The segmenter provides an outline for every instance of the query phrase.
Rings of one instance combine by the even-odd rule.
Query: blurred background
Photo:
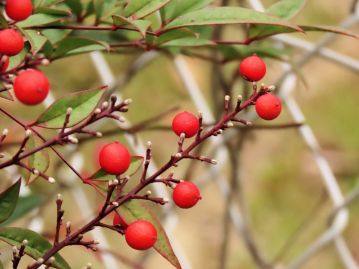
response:
[[[261,129],[252,128],[235,130],[224,146],[230,150],[230,157],[217,173],[209,173],[209,164],[184,162],[174,170],[176,177],[197,182],[201,185],[203,200],[191,210],[174,209],[174,225],[167,225],[170,236],[183,259],[193,268],[217,269],[260,268],[252,258],[244,239],[228,215],[228,206],[231,201],[239,207],[248,225],[248,232],[257,250],[265,261],[276,261],[274,269],[284,268],[307,248],[309,244],[328,228],[328,219],[333,207],[317,166],[310,151],[296,128],[274,129]],[[298,68],[304,79],[298,79],[293,94],[322,148],[321,153],[325,156],[334,172],[342,192],[346,195],[359,186],[359,107],[359,72],[315,54],[306,64]],[[191,98],[173,60],[165,55],[157,54],[129,78],[126,74],[129,68],[138,58],[138,54],[104,55],[117,79],[127,77],[115,91],[125,98],[129,97],[134,100],[126,116],[130,123],[135,124],[174,107],[178,109],[159,119],[155,124],[156,128],[135,133],[136,139],[153,143],[154,163],[161,166],[176,149],[177,137],[166,129],[176,111],[186,110],[196,113],[198,109]],[[40,205],[38,210],[15,222],[13,226],[39,225],[33,222],[39,215],[44,222],[39,224],[48,236],[52,235],[55,223],[55,194],[61,192],[64,197],[65,221],[70,220],[75,227],[89,219],[98,209],[102,199],[95,191],[71,178],[72,174],[59,164],[55,156],[51,155],[51,169],[48,173],[64,184],[50,186],[38,179],[32,186],[34,198]],[[57,98],[72,92],[103,84],[89,55],[81,55],[57,61],[42,70],[50,77],[53,96]],[[350,15],[353,1],[347,0],[337,1],[317,0],[308,2],[304,9],[293,21],[299,24],[315,24],[338,25]],[[130,250],[120,235],[106,231],[107,246],[120,261],[118,268],[172,268],[166,260],[154,252],[141,253]],[[204,60],[184,56],[184,60],[213,114],[219,116],[217,104],[221,104],[224,93],[216,84],[213,64]],[[123,132],[119,131],[111,136],[82,143],[69,155],[80,154],[84,157],[83,172],[92,173],[98,168],[97,151],[101,144],[115,139],[127,144]],[[333,244],[329,244],[314,255],[300,269],[336,269],[344,267]],[[354,202],[348,207],[350,218],[343,235],[355,260],[359,263],[359,202]],[[99,255],[78,247],[72,247],[61,252],[77,268],[82,268],[90,261],[94,268],[105,268]],[[335,40],[327,47],[359,61],[358,40],[338,35]],[[43,111],[42,107],[30,108],[1,99],[0,104],[24,119],[30,121]],[[267,85],[273,85],[283,74],[282,61],[267,59],[268,72],[263,82]],[[283,113],[273,124],[254,119],[254,125],[286,124],[294,122],[285,104]],[[74,185],[84,191],[87,197],[86,204],[80,204],[68,187]],[[325,34],[320,33],[290,35],[316,44]],[[292,62],[300,59],[305,51],[285,44]],[[223,66],[223,73],[228,79],[238,67],[239,60]],[[248,86],[239,78],[234,85],[233,94],[245,93]],[[215,157],[217,149],[208,143],[201,150],[203,155]],[[223,194],[218,181],[223,181],[234,190],[227,199]],[[16,134],[17,126],[11,125],[4,117],[0,117],[1,127],[5,126]],[[112,130],[118,126],[110,121],[101,127],[102,130]],[[12,250],[4,246],[0,251],[10,259]],[[358,34],[359,23],[349,29]],[[266,7],[276,1],[262,1]],[[250,118],[250,110],[244,118]],[[158,215],[164,215],[157,207]]]

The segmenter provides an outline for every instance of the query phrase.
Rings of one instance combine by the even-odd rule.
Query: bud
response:
[[[103,110],[108,108],[109,104],[107,101],[104,101],[101,106],[101,107]]]
[[[32,131],[29,129],[27,129],[25,133],[25,137],[27,138],[31,136],[32,135]]]
[[[233,122],[232,121],[228,121],[226,125],[228,128],[229,126],[229,128],[234,126]]]
[[[48,179],[49,183],[53,184],[54,183],[57,181],[52,177],[49,177]]]
[[[48,59],[44,59],[41,61],[41,65],[46,66],[50,64],[50,61]]]
[[[268,87],[269,92],[270,91],[274,91],[276,88],[276,86],[272,85]]]
[[[126,105],[127,105],[131,104],[133,100],[129,98],[129,99],[124,100],[123,104],[124,103]]]
[[[79,142],[79,141],[76,137],[70,136],[69,135],[68,140],[69,142],[73,144],[78,144]]]
[[[153,142],[149,141],[147,143],[147,148],[150,149],[152,148],[152,143]]]

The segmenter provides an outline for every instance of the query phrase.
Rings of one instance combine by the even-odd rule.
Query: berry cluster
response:
[[[145,250],[151,248],[156,243],[157,237],[157,231],[154,225],[150,222],[146,220],[138,220],[128,224],[126,222],[118,212],[115,212],[113,216],[113,226],[118,226],[125,230],[125,239],[129,246],[137,250]],[[127,148],[119,142],[115,142],[104,145],[99,152],[99,161],[101,169],[105,171],[106,173],[119,176],[127,171],[131,163],[131,156]],[[201,199],[200,192],[197,186],[190,182],[183,182],[183,181],[175,185],[173,192],[173,200],[178,207],[185,208],[192,208]],[[198,118],[191,114],[186,112],[176,115],[173,121],[173,125],[176,126],[175,134],[179,134],[189,132],[190,136],[194,136],[199,131],[199,125]]]
[[[15,95],[20,102],[27,105],[37,105],[44,101],[48,94],[50,86],[47,78],[41,71],[33,69],[28,69],[23,71],[16,77],[14,82],[12,82]],[[24,39],[18,31],[12,28],[0,30],[0,56],[1,60],[0,69],[0,75],[6,73],[10,63],[11,57],[19,54],[24,48],[25,44]],[[32,0],[7,0],[5,8],[6,15],[12,20],[16,22],[24,20],[31,16],[33,9]]]
[[[257,99],[255,107],[257,113],[260,118],[267,120],[272,120],[278,117],[281,111],[282,107],[280,99],[276,96],[268,93],[261,96]],[[240,64],[239,71],[242,76],[247,80],[251,82],[256,82],[260,80],[265,76],[266,72],[266,65],[263,60],[254,54],[254,55],[248,57],[243,60]]]

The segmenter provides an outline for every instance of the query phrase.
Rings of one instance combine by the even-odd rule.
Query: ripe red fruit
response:
[[[2,73],[6,72],[7,68],[8,68],[9,64],[10,61],[8,56],[3,56],[1,60],[1,73]]]
[[[12,29],[5,29],[1,31],[0,32],[0,54],[9,55],[7,56],[12,56],[16,55],[21,52],[24,47],[24,41],[21,35],[16,31]]]
[[[191,182],[182,182],[178,184],[177,184],[173,192],[173,199],[176,205],[182,208],[190,208],[197,204],[197,203],[201,198],[200,192],[197,186]]]
[[[271,94],[264,94],[257,99],[255,107],[257,113],[260,118],[267,120],[272,120],[279,116],[280,112],[281,112],[282,106],[280,99],[276,96]]]
[[[14,89],[15,95],[19,101],[27,105],[36,105],[42,102],[47,96],[49,92],[50,87],[48,78],[40,71],[32,69],[28,69],[19,74],[16,78],[14,84]]]
[[[7,0],[5,9],[8,17],[15,21],[20,21],[24,20],[29,17],[32,13],[33,8],[31,0]]]
[[[99,160],[101,168],[107,172],[107,173],[112,174],[118,175],[123,173],[129,168],[131,161],[131,157],[129,152],[126,147],[118,142],[113,142],[102,147],[102,148],[99,154]]]
[[[192,137],[197,134],[197,133],[199,129],[199,122],[198,118],[194,115],[190,113],[186,112],[182,112],[182,113],[177,114],[174,118],[172,122],[172,128],[175,133],[179,136],[183,133],[184,133],[186,138]]]
[[[127,227],[128,226],[127,224],[121,216],[116,212],[112,215],[114,215],[113,218],[113,226],[117,226],[118,225],[123,227]]]
[[[266,65],[263,60],[256,55],[255,54],[246,58],[240,63],[240,67],[239,70],[241,75],[246,79],[250,81],[258,81],[262,79],[265,76],[266,72]]]
[[[150,248],[156,243],[157,239],[157,231],[153,224],[147,221],[143,220],[137,220],[129,225],[126,230],[125,233],[125,237],[127,242],[129,246],[137,250],[146,250]]]

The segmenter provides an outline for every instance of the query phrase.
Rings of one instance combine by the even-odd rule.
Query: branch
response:
[[[138,184],[131,189],[127,194],[117,196],[113,202],[104,210],[104,212],[95,217],[88,223],[72,233],[68,232],[67,236],[64,240],[59,242],[56,246],[54,246],[45,253],[42,258],[44,263],[66,246],[76,244],[81,237],[95,227],[101,225],[101,220],[106,216],[116,210],[120,206],[132,199],[142,199],[147,200],[161,204],[168,202],[161,198],[152,198],[149,193],[145,195],[139,195],[139,193],[149,185],[158,182],[159,177],[169,169],[176,166],[178,162],[185,158],[183,156],[190,156],[191,151],[195,149],[209,138],[214,135],[220,130],[224,130],[230,127],[230,123],[233,118],[235,118],[238,113],[250,106],[262,95],[266,93],[270,89],[264,88],[257,92],[254,87],[253,93],[248,99],[240,105],[236,105],[236,109],[223,116],[220,121],[208,130],[204,132],[185,148],[180,156],[177,154],[171,157],[167,163],[166,163],[154,173],[143,180],[140,180]],[[42,265],[37,263],[29,266],[28,269],[36,269]]]

